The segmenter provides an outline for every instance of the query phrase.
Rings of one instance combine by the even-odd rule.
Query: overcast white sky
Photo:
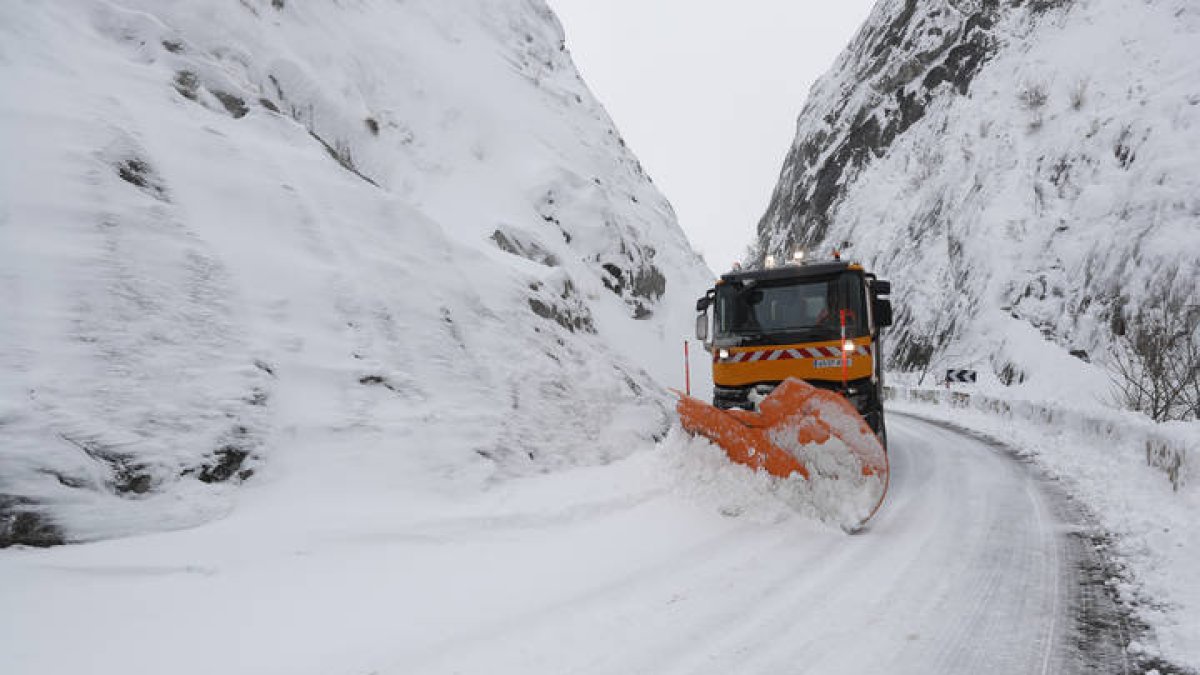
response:
[[[874,0],[547,0],[565,26],[568,47],[586,82],[604,105],[654,181],[672,203],[689,238],[716,272],[726,271],[753,239],[757,222],[765,210],[794,133],[796,119],[812,83],[823,74],[865,20]]]

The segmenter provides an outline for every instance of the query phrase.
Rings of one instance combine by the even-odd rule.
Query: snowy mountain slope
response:
[[[574,70],[556,20],[540,0],[299,3],[280,0],[73,0],[51,3],[20,0],[0,8],[0,277],[5,302],[0,349],[0,543],[55,543],[191,525],[228,511],[235,496],[229,484],[249,476],[318,471],[347,482],[392,473],[409,489],[427,489],[608,460],[663,432],[668,424],[666,386],[679,384],[678,339],[690,331],[690,301],[710,275],[689,247],[666,201],[650,183]],[[287,456],[326,459],[310,467]]]
[[[882,0],[853,42],[811,93],[769,208],[759,225],[759,255],[786,253],[794,245],[821,248],[842,247],[895,281],[897,322],[892,365],[907,369],[974,367],[1010,385],[1026,381],[1040,391],[1092,399],[1108,396],[1105,373],[1066,355],[1079,349],[1102,361],[1114,337],[1145,308],[1200,303],[1200,70],[1195,65],[1195,45],[1200,37],[1200,8],[1186,0],[1081,0],[1009,2]]]

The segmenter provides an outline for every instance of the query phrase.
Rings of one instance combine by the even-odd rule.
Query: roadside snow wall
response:
[[[1098,462],[1108,453],[1119,452],[1126,455],[1144,453],[1146,464],[1165,474],[1173,490],[1178,491],[1193,478],[1195,453],[1200,451],[1200,424],[1189,422],[1155,423],[1139,414],[1116,410],[1081,410],[1051,403],[1004,399],[960,390],[888,386],[886,390],[887,399],[901,408],[907,404],[924,404],[952,410],[972,410],[992,416],[1011,424],[1024,424],[1041,429],[1053,429],[1055,434],[1065,433],[1095,445]]]

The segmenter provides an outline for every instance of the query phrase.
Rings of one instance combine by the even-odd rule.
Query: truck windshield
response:
[[[861,276],[851,271],[832,277],[800,280],[796,279],[748,284],[727,283],[717,287],[714,315],[715,339],[725,343],[748,344],[759,343],[782,344],[805,341],[838,339],[841,329],[841,310],[846,308],[847,337],[857,337],[867,334],[864,297],[865,289]]]

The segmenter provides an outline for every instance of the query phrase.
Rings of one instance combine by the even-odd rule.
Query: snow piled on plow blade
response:
[[[790,479],[786,481],[792,501],[809,504],[818,518],[852,532],[860,529],[875,513],[882,504],[887,488],[887,472],[867,474],[863,471],[864,464],[845,442],[834,436],[822,443],[795,444],[795,436],[784,431],[771,436],[773,442],[797,456],[811,471],[808,479]]]
[[[783,498],[824,521],[835,524],[849,531],[860,529],[880,507],[886,494],[889,472],[886,453],[871,430],[850,404],[838,394],[813,387],[799,380],[788,379],[760,404],[759,411],[721,410],[691,397],[681,396],[677,408],[683,428],[690,433],[705,437],[720,447],[730,460],[781,479],[777,489]]]

